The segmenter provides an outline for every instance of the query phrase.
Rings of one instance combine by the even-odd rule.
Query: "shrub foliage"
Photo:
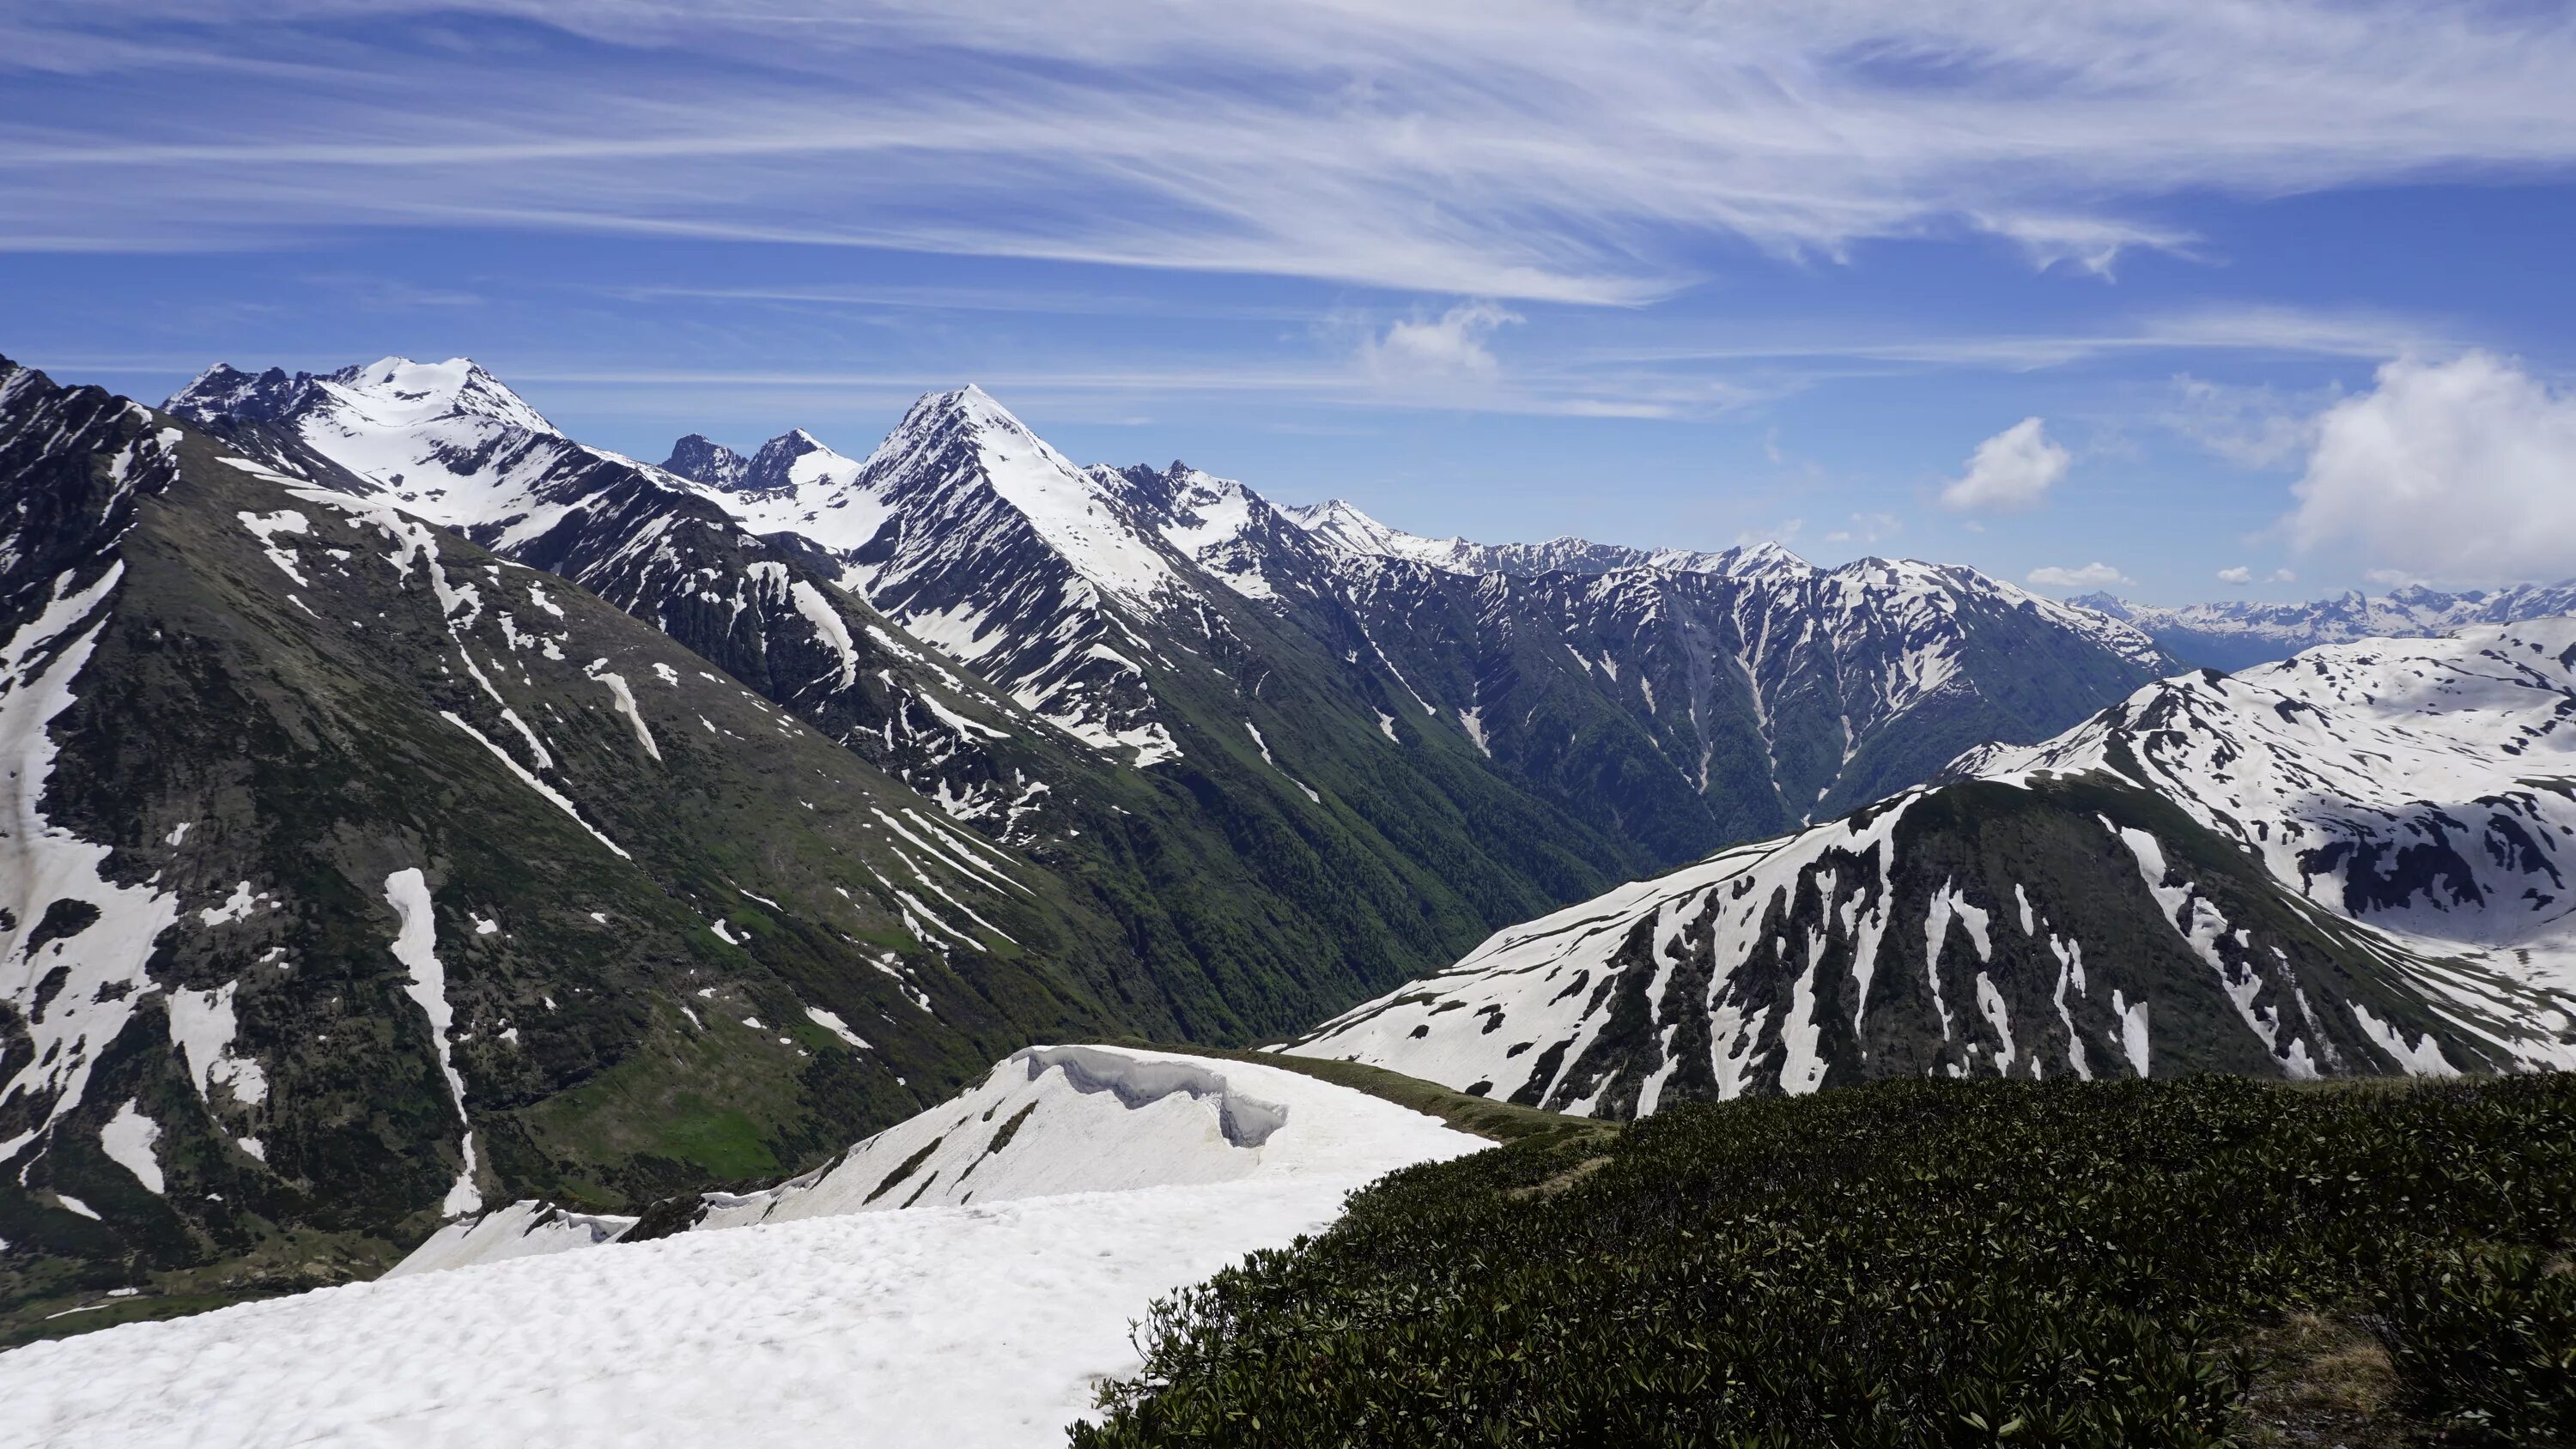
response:
[[[1393,1175],[1359,1194],[1328,1233],[1251,1259],[1159,1305],[1139,1331],[1142,1373],[1101,1390],[1101,1421],[1074,1427],[1079,1449],[1151,1445],[1675,1445],[2224,1444],[2236,1433],[2267,1325],[2294,1311],[2365,1321],[2386,1344],[2417,1415],[2475,1438],[2564,1443],[2576,1420],[2576,1278],[2551,1271],[2576,1219],[2576,1078],[2539,1076],[2416,1087],[2290,1088],[2215,1077],[2123,1083],[1911,1082],[1675,1111],[1636,1123],[1614,1139],[1540,1138]]]

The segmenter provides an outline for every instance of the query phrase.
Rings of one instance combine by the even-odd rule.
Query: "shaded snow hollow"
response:
[[[831,1168],[771,1192],[730,1198],[695,1231],[649,1242],[519,1257],[451,1271],[420,1271],[164,1322],[131,1324],[0,1354],[0,1399],[23,1442],[219,1448],[272,1444],[644,1446],[770,1441],[799,1434],[874,1448],[1061,1445],[1066,1424],[1088,1411],[1095,1380],[1137,1367],[1128,1332],[1155,1297],[1331,1222],[1348,1192],[1399,1166],[1463,1155],[1488,1144],[1374,1097],[1264,1065],[1111,1048],[1058,1047],[1016,1053],[976,1088],[856,1146]],[[507,1208],[494,1215],[522,1233],[540,1214]],[[558,1247],[596,1235],[566,1223]],[[875,1191],[916,1154],[912,1172]]]

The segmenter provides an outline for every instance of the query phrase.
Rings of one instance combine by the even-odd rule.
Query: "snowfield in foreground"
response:
[[[695,1446],[809,1435],[857,1447],[1059,1445],[1067,1423],[1088,1411],[1095,1380],[1136,1367],[1128,1330],[1155,1297],[1332,1221],[1346,1193],[1397,1167],[1470,1153],[1489,1144],[1376,1098],[1270,1066],[1118,1049],[1026,1051],[1001,1064],[982,1086],[862,1144],[807,1186],[765,1196],[796,1208],[737,1231],[753,1201],[675,1237],[405,1274],[166,1322],[133,1324],[0,1354],[0,1444],[149,1446]],[[1120,1188],[947,1204],[948,1192],[895,1211],[939,1166],[1031,1192],[1080,1178]],[[987,1148],[1014,1115],[1021,1119],[998,1153]],[[914,1170],[865,1201],[907,1159]]]

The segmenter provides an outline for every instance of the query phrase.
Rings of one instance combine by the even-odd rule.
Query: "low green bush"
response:
[[[2531,1248],[2467,1241],[2430,1244],[2399,1259],[2374,1295],[2379,1333],[2399,1373],[2429,1415],[2456,1427],[2515,1442],[2576,1444],[2576,1277]]]
[[[2576,1077],[2539,1076],[2416,1087],[2288,1088],[2223,1077],[2123,1084],[1913,1082],[1669,1111],[1608,1138],[1539,1138],[1395,1174],[1359,1194],[1329,1232],[1247,1261],[1157,1306],[1139,1332],[1143,1371],[1102,1389],[1099,1422],[1075,1426],[1079,1449],[1153,1445],[2215,1445],[2234,1441],[2267,1326],[2296,1311],[2367,1320],[2383,1338],[2415,1412],[2465,1433],[2506,1441],[2567,1442],[2576,1356],[2576,1281],[2548,1270],[2576,1223]]]

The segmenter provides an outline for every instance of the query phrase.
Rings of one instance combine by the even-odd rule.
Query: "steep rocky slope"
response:
[[[1344,507],[1293,513],[1199,469],[1079,469],[974,388],[927,396],[865,460],[792,432],[745,456],[693,435],[659,469],[574,443],[478,367],[387,360],[322,376],[212,369],[171,406],[304,476],[397,499],[529,563],[562,573],[648,620],[997,841],[1049,854],[1151,951],[1256,985],[1193,1006],[1200,1030],[1273,1029],[1345,992],[1433,964],[1475,930],[1920,779],[1951,754],[1983,738],[2034,740],[2141,682],[2160,661],[2139,635],[1962,571],[1880,563],[1822,572],[1775,548],[1689,556],[1559,543],[1513,553],[1448,550],[1441,568],[1369,550],[1427,551]],[[1468,574],[1486,565],[1558,572]]]
[[[2109,1076],[2219,1070],[2292,1077],[2576,1065],[2576,954],[2565,875],[2576,818],[2576,623],[2552,619],[2435,641],[2364,641],[2235,677],[2202,674],[2156,684],[2047,745],[1973,751],[1950,782],[1907,792],[1833,823],[1752,845],[1502,933],[1454,966],[1332,1021],[1292,1050],[1360,1060],[1510,1100],[1613,1117],[1648,1112],[1662,1104],[1932,1073]]]
[[[530,1191],[609,1210],[719,1181],[775,1178],[938,1096],[1000,1050],[1066,1027],[1178,1030],[1177,1014],[1119,928],[1039,863],[956,824],[914,791],[579,586],[503,560],[387,505],[269,469],[160,412],[0,363],[0,745],[8,755],[8,813],[0,863],[0,1297],[17,1306],[84,1284],[151,1281],[221,1293],[360,1270],[483,1198]]]

